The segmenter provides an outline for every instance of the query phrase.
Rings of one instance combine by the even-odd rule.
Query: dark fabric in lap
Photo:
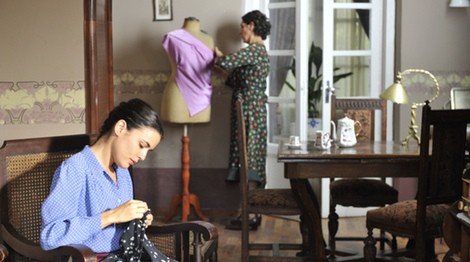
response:
[[[128,226],[125,230],[120,240],[120,250],[110,254],[100,261],[107,262],[117,262],[140,261],[163,262],[176,262],[176,261],[162,254],[148,238],[145,234],[145,220],[150,211],[147,211],[144,215],[142,219],[136,219],[130,222]]]

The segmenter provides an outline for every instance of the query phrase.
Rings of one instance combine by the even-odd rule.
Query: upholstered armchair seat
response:
[[[298,215],[300,214],[298,206],[292,194],[291,189],[257,189],[253,190],[248,190],[248,201],[249,209],[254,209],[259,212],[266,214],[291,215]],[[261,209],[264,211],[262,212],[258,211]]]
[[[367,227],[381,228],[390,233],[412,238],[416,233],[416,220],[417,200],[405,200],[385,207],[368,211],[367,216]],[[436,205],[430,205],[426,207],[425,230],[427,235],[433,238],[440,237],[442,234],[441,226],[442,228],[443,219],[449,207],[447,204],[438,204]]]
[[[398,191],[394,188],[384,183],[380,180],[372,179],[342,179],[333,181],[330,185],[330,190],[331,198],[335,203],[333,204],[339,204],[343,206],[363,207],[376,206],[383,206],[397,202],[398,196]]]

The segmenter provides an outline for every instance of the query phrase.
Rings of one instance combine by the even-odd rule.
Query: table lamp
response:
[[[409,100],[408,95],[404,87],[401,83],[402,76],[413,73],[419,73],[428,75],[434,82],[436,91],[435,95],[427,101],[432,102],[439,96],[440,88],[439,84],[437,80],[434,75],[427,71],[422,69],[408,69],[401,72],[398,72],[396,78],[395,83],[393,84],[384,91],[380,97],[383,99],[389,100],[395,103],[400,104],[406,104]],[[408,145],[409,140],[412,138],[416,140],[419,145],[420,143],[420,138],[418,134],[418,126],[416,123],[416,109],[421,106],[425,105],[424,101],[423,103],[412,102],[411,109],[411,121],[409,129],[409,134],[402,142],[403,145]]]

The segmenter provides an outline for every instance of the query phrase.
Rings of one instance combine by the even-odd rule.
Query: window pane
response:
[[[283,8],[281,9],[271,9],[269,12],[269,19],[271,23],[271,34],[268,36],[270,45],[269,48],[272,50],[290,50],[294,49],[295,45],[295,40],[294,42],[295,34],[295,8]]]
[[[270,63],[271,65],[269,79],[269,93],[268,91],[269,96],[280,96],[281,93],[287,79],[288,74],[290,73],[289,68],[291,64],[292,57],[282,56],[270,56]],[[288,81],[288,82],[295,86],[295,79]]]
[[[295,120],[295,103],[268,103],[268,114],[269,118],[268,122],[269,124],[268,128],[269,132],[269,136],[268,141],[276,143],[279,141],[279,137],[285,137],[290,135],[294,133],[293,127]]]
[[[342,78],[334,83],[335,90],[335,94],[339,97],[354,96],[369,96],[371,91],[370,84],[370,58],[367,56],[353,56],[349,57],[334,57],[334,67],[338,69],[334,72],[334,76],[337,76],[348,73],[352,72],[352,75]]]
[[[268,37],[269,43],[269,50],[282,51],[292,51],[295,47],[295,8],[276,8],[269,10],[269,17],[271,24],[271,33]],[[292,55],[281,54],[270,52],[270,73],[268,79],[268,96],[273,97],[295,97],[295,92],[288,87],[285,83],[287,81],[295,87],[295,82],[289,69],[292,63]],[[277,143],[280,136],[289,136],[291,133],[290,129],[292,125],[290,123],[295,121],[295,104],[286,102],[280,103],[268,103],[268,124],[269,136],[268,141],[272,143]],[[271,3],[288,2],[293,1],[278,0],[276,1],[270,1]]]
[[[370,20],[370,10],[340,9],[336,9],[334,13],[335,18],[334,23],[334,50],[369,50],[370,48],[369,32]]]
[[[269,37],[269,50],[293,50],[295,46],[295,8],[287,8],[285,9],[271,9],[269,15],[272,28],[271,29],[271,34]],[[270,56],[271,67],[269,79],[269,85],[270,89],[268,92],[269,96],[279,96],[286,77],[287,76],[288,68],[291,64],[292,60],[292,56],[274,56]]]

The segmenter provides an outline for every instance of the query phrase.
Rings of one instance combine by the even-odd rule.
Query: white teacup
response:
[[[289,140],[289,144],[292,145],[296,145],[294,146],[300,145],[300,137],[298,136],[291,135],[293,136],[290,136]]]

